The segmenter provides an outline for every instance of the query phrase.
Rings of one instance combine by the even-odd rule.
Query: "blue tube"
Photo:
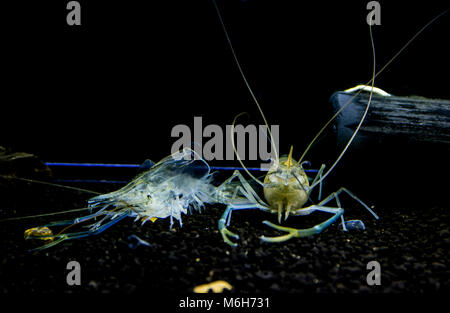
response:
[[[44,164],[50,167],[53,166],[57,166],[78,167],[105,167],[112,168],[110,167],[127,168],[139,168],[140,166],[141,165],[133,164],[115,164],[95,163],[79,163],[59,162],[45,162]]]
[[[50,167],[63,167],[61,166],[70,167],[95,167],[116,168],[138,168],[141,166],[137,164],[120,164],[98,163],[81,163],[59,162],[45,162],[44,164]],[[211,170],[227,170],[231,171],[238,170],[244,170],[240,167],[219,167],[211,166]],[[252,171],[262,171],[260,172],[268,171],[268,169],[260,168],[247,168],[247,170]],[[311,173],[317,173],[319,170],[312,169],[308,169],[304,172]]]

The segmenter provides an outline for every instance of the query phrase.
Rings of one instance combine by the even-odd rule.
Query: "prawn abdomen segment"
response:
[[[154,184],[144,181],[137,185],[126,193],[112,194],[110,198],[104,198],[98,199],[94,198],[89,201],[90,207],[97,207],[102,204],[107,204],[117,210],[130,209],[137,218],[144,218],[143,222],[153,218],[164,218],[169,217],[174,218],[181,223],[181,214],[186,214],[188,209],[201,210],[204,206],[204,204],[212,201],[209,196],[212,186],[209,181],[201,178],[194,178],[179,176],[162,182],[158,184]]]
[[[213,196],[215,188],[212,184],[212,177],[210,173],[208,165],[201,160],[197,162],[193,156],[190,161],[182,159],[182,156],[191,153],[186,149],[181,152],[164,159],[149,170],[139,175],[124,187],[117,191],[90,199],[88,203],[91,209],[96,209],[100,207],[108,207],[114,211],[119,211],[125,209],[130,210],[137,220],[142,217],[144,222],[153,218],[162,218],[171,217],[171,226],[173,217],[181,223],[181,214],[186,214],[188,209],[201,210],[205,204],[214,202]],[[206,169],[201,169],[202,163]]]

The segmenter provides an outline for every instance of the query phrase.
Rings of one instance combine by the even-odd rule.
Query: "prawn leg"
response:
[[[256,206],[252,207],[252,204],[248,203],[249,204],[235,205],[228,205],[224,212],[219,220],[218,225],[219,232],[220,232],[224,241],[224,242],[233,247],[237,247],[237,244],[233,242],[228,238],[231,237],[235,239],[235,240],[239,240],[239,235],[228,230],[227,225],[228,227],[231,221],[231,212],[234,210],[253,209],[257,209],[260,207]]]
[[[233,247],[237,247],[237,244],[231,241],[229,238],[239,239],[239,235],[235,234],[226,228],[230,225],[232,210],[255,209],[259,209],[265,211],[269,211],[269,209],[252,188],[239,171],[236,170],[231,177],[224,182],[219,188],[223,190],[230,185],[233,179],[237,177],[242,185],[235,187],[231,198],[231,202],[226,208],[218,222],[218,228],[225,243]],[[239,192],[240,196],[236,197]]]
[[[315,177],[313,180],[311,185],[314,185],[318,180],[319,182],[319,192],[318,199],[320,202],[322,195],[322,176],[325,168],[325,164],[322,164]],[[312,190],[313,189],[309,190],[312,191]]]
[[[355,229],[364,230],[366,225],[360,220],[355,220],[345,221],[343,215],[344,211],[341,207],[339,199],[339,194],[344,192],[363,205],[376,219],[380,218],[369,207],[346,188],[341,187],[339,190],[333,193],[323,200],[318,205],[314,205],[306,208],[299,209],[293,212],[294,215],[308,215],[315,211],[320,211],[334,214],[331,218],[311,228],[305,229],[299,229],[281,226],[267,221],[263,221],[264,224],[268,226],[281,231],[288,232],[288,234],[282,236],[270,237],[260,236],[261,239],[266,242],[282,242],[290,239],[294,237],[305,237],[315,235],[321,232],[333,223],[340,217],[342,222],[342,227],[344,231]],[[334,199],[337,201],[338,208],[325,207],[324,205]]]
[[[103,225],[99,226],[95,224],[91,226],[89,230],[79,232],[62,234],[57,235],[39,236],[30,236],[25,239],[39,239],[50,238],[57,239],[52,242],[40,247],[36,248],[30,250],[30,252],[34,252],[43,250],[49,248],[66,240],[70,240],[75,239],[96,235],[101,233],[107,229],[130,215],[131,212],[127,211],[127,212],[118,213],[117,215],[108,222]]]
[[[339,200],[339,196],[343,191],[359,203],[365,208],[373,215],[375,219],[379,219],[378,215],[361,200],[357,197],[351,192],[347,189],[343,187],[341,187],[335,192],[330,195],[318,204],[323,205],[327,203],[333,199],[335,199],[337,203],[339,208],[341,208],[340,202]],[[343,214],[341,218],[342,224],[342,229],[345,231],[355,229],[359,230],[363,230],[366,228],[365,227],[364,223],[360,220],[353,220],[345,221],[343,216]]]
[[[342,208],[331,208],[325,207],[315,206],[304,209],[311,209],[310,213],[317,210],[333,213],[335,214],[327,220],[313,227],[305,229],[298,229],[287,227],[282,226],[272,223],[268,221],[263,221],[263,224],[278,230],[283,231],[289,234],[274,237],[270,237],[260,236],[261,240],[268,242],[283,242],[288,240],[294,237],[306,237],[321,233],[325,229],[333,223],[340,217],[343,215],[344,211]]]

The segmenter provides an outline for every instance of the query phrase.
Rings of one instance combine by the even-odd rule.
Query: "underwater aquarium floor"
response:
[[[183,216],[183,227],[177,223],[169,230],[169,219],[150,222],[142,226],[129,217],[98,235],[64,242],[49,249],[31,254],[28,250],[43,243],[24,241],[23,230],[50,222],[80,215],[73,214],[3,222],[0,226],[1,255],[0,272],[0,292],[74,293],[95,292],[103,293],[118,292],[191,293],[195,286],[223,279],[232,285],[231,293],[274,293],[297,292],[353,293],[428,292],[450,291],[449,250],[450,246],[449,209],[438,205],[429,207],[395,207],[385,203],[377,204],[375,210],[380,217],[378,222],[366,211],[346,198],[343,205],[348,207],[346,219],[361,218],[366,224],[366,231],[342,232],[336,223],[317,236],[292,239],[284,243],[272,244],[262,242],[258,237],[263,234],[267,236],[281,234],[260,223],[266,219],[276,222],[276,215],[251,210],[234,212],[230,229],[240,235],[237,249],[224,244],[216,227],[224,206],[210,206],[203,212]],[[0,218],[29,215],[70,209],[84,206],[89,194],[22,183],[15,186],[0,184],[9,200],[3,201],[0,208]],[[328,217],[322,213],[288,219],[288,226],[310,227]],[[69,272],[66,268],[68,261],[78,261],[81,267],[81,286],[68,286],[65,279]],[[369,261],[378,261],[381,267],[381,286],[368,286],[366,279],[370,271],[366,267]],[[131,234],[149,242],[150,246],[141,245],[133,249],[128,245],[136,241],[128,238]]]

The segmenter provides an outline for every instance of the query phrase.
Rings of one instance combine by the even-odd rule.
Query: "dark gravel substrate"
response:
[[[291,240],[281,244],[269,244],[261,242],[258,237],[262,234],[269,235],[278,233],[260,223],[265,219],[275,220],[275,216],[257,211],[235,212],[230,229],[240,234],[239,247],[231,248],[224,243],[217,229],[217,221],[224,207],[209,207],[204,212],[184,216],[182,229],[177,223],[170,232],[168,219],[148,223],[142,227],[130,219],[125,220],[97,236],[65,242],[55,247],[36,254],[31,254],[26,250],[41,243],[31,243],[23,239],[23,231],[28,228],[65,217],[3,222],[0,229],[1,235],[0,292],[76,293],[91,292],[107,293],[112,292],[130,293],[137,292],[178,294],[192,291],[195,286],[217,280],[225,280],[233,286],[232,293],[278,293],[293,292],[356,293],[435,292],[448,292],[450,286],[448,269],[450,238],[448,208],[438,205],[425,208],[421,206],[395,206],[380,201],[375,208],[381,219],[377,221],[368,213],[346,197],[341,197],[347,210],[346,218],[362,218],[366,224],[367,230],[344,233],[335,224],[318,236]],[[1,217],[20,216],[45,212],[48,207],[59,209],[82,207],[89,196],[81,193],[23,183],[7,184],[3,180],[2,188],[7,196],[1,206]],[[66,285],[66,264],[72,260],[79,261],[82,269],[82,286],[75,287]],[[368,286],[366,282],[367,263],[374,260],[381,264],[381,286]],[[287,224],[299,227],[309,227],[324,219],[326,215],[314,214],[310,216],[293,218]],[[133,234],[151,243],[150,247],[140,246],[135,249],[130,249],[128,236]],[[27,197],[19,196],[26,191]]]

